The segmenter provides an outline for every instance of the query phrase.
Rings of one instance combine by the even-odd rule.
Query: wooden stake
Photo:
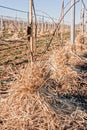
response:
[[[87,32],[87,9],[86,11],[86,34]]]
[[[3,33],[3,16],[1,16],[1,30]]]
[[[71,7],[73,5],[72,9],[71,10],[71,44],[75,44],[75,0],[71,0]]]
[[[62,0],[62,16],[60,17],[63,17],[62,24],[61,25],[61,41],[63,44],[63,37],[64,25],[64,19],[63,15],[64,17],[64,0]]]
[[[81,1],[81,5],[82,17],[82,33],[84,36],[84,7],[82,2]]]
[[[30,23],[31,30],[30,39],[30,45],[31,57],[31,64],[33,61],[33,15],[32,8],[33,0],[30,0],[30,15],[29,13]]]

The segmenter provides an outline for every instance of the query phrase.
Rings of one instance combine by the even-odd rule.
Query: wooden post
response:
[[[81,8],[82,14],[81,12],[82,16],[82,33],[84,36],[84,7],[82,1],[81,4]]]
[[[3,32],[3,16],[1,16],[1,32]]]
[[[64,0],[62,0],[62,16],[63,20],[62,18],[61,30],[61,41],[63,44],[63,37],[64,25],[64,16],[63,18],[64,14]]]
[[[31,57],[31,64],[33,61],[33,14],[32,10],[33,0],[30,0],[30,11],[29,15],[30,23],[31,30],[30,39],[30,45]]]
[[[42,18],[42,33],[44,33],[44,15]]]
[[[71,10],[71,44],[74,44],[75,42],[75,0],[71,0],[71,6],[73,6]]]
[[[27,12],[27,24],[29,27],[29,12]]]
[[[87,9],[86,11],[86,34],[87,32]]]
[[[44,33],[46,30],[46,22],[44,18]]]

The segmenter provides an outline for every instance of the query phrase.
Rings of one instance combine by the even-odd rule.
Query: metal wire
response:
[[[10,9],[8,10],[16,11],[24,13],[29,13],[26,11],[21,10],[8,7],[0,5],[1,8]]]

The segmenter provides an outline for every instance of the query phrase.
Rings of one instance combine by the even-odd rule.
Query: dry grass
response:
[[[80,44],[86,44],[87,42],[87,34],[83,34],[85,35],[78,35],[76,39],[77,43]]]
[[[63,88],[64,87],[65,90],[67,85],[68,86],[73,85],[73,86],[77,85],[77,80],[79,76],[77,72],[78,71],[73,70],[71,65],[77,62],[84,62],[75,53],[70,50],[72,49],[65,48],[64,49],[56,50],[55,51],[50,57],[50,58],[49,62],[45,63],[35,62],[37,63],[32,64],[32,66],[29,65],[26,69],[26,70],[21,73],[18,80],[13,86],[9,93],[7,98],[5,99],[1,99],[0,106],[0,129],[3,130],[7,129],[8,130],[68,130],[66,129],[73,130],[77,130],[81,129],[86,130],[87,128],[87,114],[85,111],[78,107],[78,105],[73,98],[72,98],[68,100],[59,98],[58,95],[58,86],[51,82],[53,79],[53,83],[55,80],[59,86],[60,82]],[[63,90],[62,88],[62,92],[64,92]],[[81,105],[81,103],[78,104]]]
[[[75,53],[70,50],[72,49],[66,48],[64,49],[60,50],[62,51],[58,50],[54,51],[52,56],[50,58],[50,62],[52,74],[52,78],[56,80],[58,82],[59,82],[60,85],[66,89],[67,87],[72,85],[73,86],[77,84],[76,79],[78,79],[79,76],[77,72],[74,67],[75,64],[77,63],[84,62],[80,60],[82,59],[78,58],[78,57]]]
[[[76,50],[79,51],[77,52],[81,54],[82,53],[87,53],[87,34],[83,34],[85,35],[78,35],[76,39]]]

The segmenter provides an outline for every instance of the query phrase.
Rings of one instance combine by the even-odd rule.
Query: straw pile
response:
[[[87,42],[87,34],[83,34],[85,35],[78,35],[76,39],[77,43],[80,44],[86,44]]]
[[[18,84],[19,85],[20,84],[21,88],[20,86],[20,90],[22,87],[31,93],[34,93],[36,91],[44,84],[45,80],[45,79],[49,78],[49,69],[46,68],[48,68],[46,64],[38,62],[34,62],[36,63],[32,63],[32,66],[28,65],[26,69],[25,68],[24,72],[21,73],[19,77]]]
[[[85,105],[84,108],[82,104],[80,101],[76,101],[75,96],[74,99],[72,95],[71,94],[71,98],[67,99],[68,98],[64,98],[63,94],[59,95],[59,84],[62,88],[61,90],[65,89],[65,85],[66,86],[74,85],[77,84],[76,80],[78,76],[77,72],[73,70],[70,66],[70,64],[72,58],[75,62],[78,58],[71,52],[67,52],[67,49],[63,49],[62,51],[55,50],[55,53],[52,54],[48,63],[35,63],[31,65],[33,66],[28,66],[21,76],[21,74],[20,73],[19,79],[13,86],[13,87],[10,91],[7,98],[6,99],[2,99],[0,103],[0,130],[52,130],[68,130],[66,129],[73,130],[79,130],[81,129],[86,130],[87,128],[87,116],[86,109]]]
[[[86,52],[87,54],[87,34],[83,34],[85,35],[78,35],[76,39],[76,50],[80,53],[85,53]]]
[[[50,66],[52,75],[51,77],[59,83],[58,88],[59,92],[60,91],[62,86],[62,91],[63,93],[68,91],[70,92],[71,90],[71,94],[73,91],[73,93],[79,91],[79,90],[81,86],[82,78],[80,74],[80,70],[74,67],[77,65],[80,65],[84,63],[85,61],[79,57],[76,53],[72,52],[70,48],[65,48],[61,50],[56,50],[54,51],[52,56],[50,58]]]

